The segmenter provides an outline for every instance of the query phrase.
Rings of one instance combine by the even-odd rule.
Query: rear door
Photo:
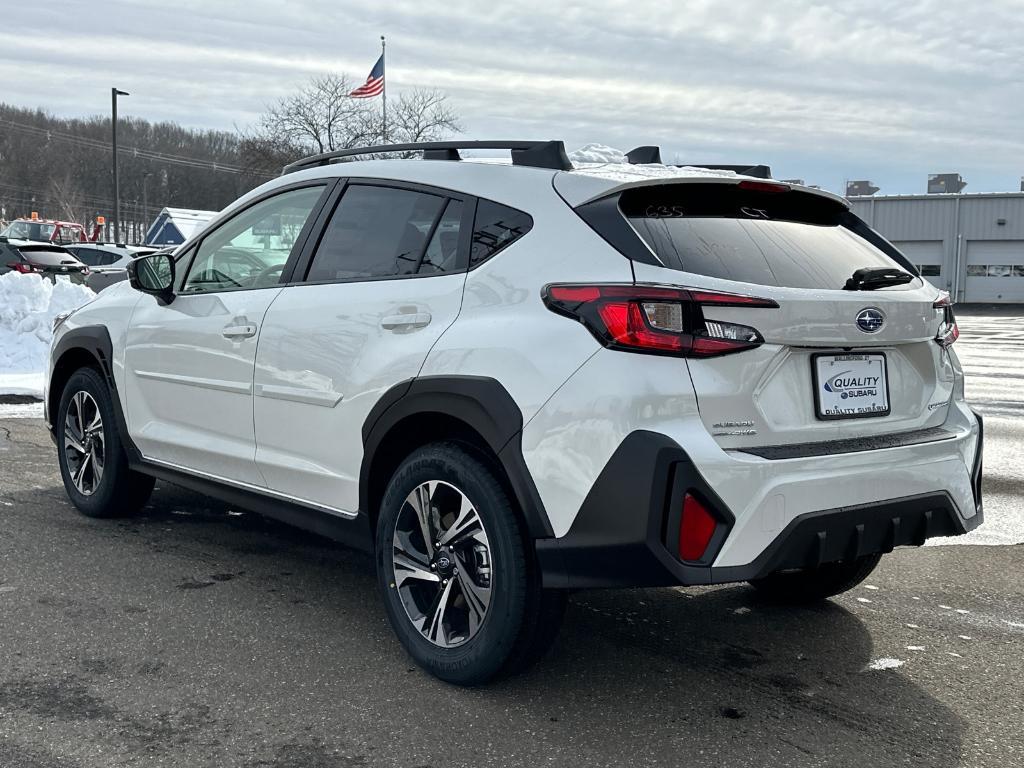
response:
[[[390,387],[416,376],[432,346],[460,312],[466,275],[473,200],[443,190],[383,182],[360,181],[349,183],[327,210],[322,234],[308,261],[296,274],[297,282],[285,288],[266,314],[257,352],[254,387],[257,466],[271,489],[331,510],[354,512],[358,507],[358,481],[362,455],[362,427],[370,410]]]
[[[704,424],[724,448],[812,442],[914,430],[942,424],[952,392],[954,374],[948,353],[934,341],[945,314],[934,306],[939,291],[919,277],[914,266],[849,212],[841,201],[779,185],[754,182],[747,184],[676,184],[624,192],[619,204],[623,213],[660,264],[635,263],[636,281],[669,283],[744,294],[774,300],[779,308],[705,306],[704,319],[754,328],[766,343],[743,353],[686,361]],[[875,288],[843,289],[855,271],[866,268],[896,270],[912,277],[907,283]]]

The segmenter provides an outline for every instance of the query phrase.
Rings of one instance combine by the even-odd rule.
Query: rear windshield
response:
[[[860,222],[837,201],[798,191],[775,192],[740,188],[732,184],[680,184],[626,190],[620,198],[620,207],[630,224],[666,267],[690,273],[743,282],[792,288],[841,289],[856,269],[868,267],[906,268],[895,257],[856,233],[851,227]]]
[[[21,246],[20,250],[27,260],[37,265],[42,266],[78,265],[79,263],[71,253],[61,248],[52,248],[44,246]]]

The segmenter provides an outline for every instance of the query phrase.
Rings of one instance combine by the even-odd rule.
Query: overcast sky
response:
[[[1024,166],[1024,0],[853,0],[818,2],[779,0],[595,0],[585,3],[531,0],[503,3],[462,0],[198,0],[110,2],[63,0],[28,5],[2,0],[8,8],[0,34],[0,63],[5,73],[0,99],[69,116],[108,113],[111,85],[132,93],[120,103],[122,113],[192,126],[230,129],[251,124],[265,105],[318,74],[339,70],[362,82],[379,53],[379,35],[387,35],[389,93],[416,86],[444,89],[464,121],[467,138],[563,138],[569,150],[593,140],[627,150],[637,144],[660,143],[664,158],[681,162],[758,162],[771,164],[777,178],[799,178],[839,191],[845,179],[872,179],[887,193],[923,193],[928,172],[961,172],[972,191],[1018,190]]]

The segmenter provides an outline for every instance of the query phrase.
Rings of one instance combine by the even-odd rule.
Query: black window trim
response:
[[[204,233],[183,254],[182,260],[187,262],[184,269],[179,271],[180,276],[175,287],[177,296],[203,296],[215,294],[279,288],[289,284],[296,267],[307,248],[310,237],[327,203],[341,184],[336,177],[320,177],[277,187],[251,200],[244,206],[232,212],[231,216]],[[256,205],[281,194],[312,187],[323,187],[320,197],[311,210],[310,214],[296,240],[296,244],[286,262],[278,283],[262,286],[254,286],[185,293],[183,289],[194,263],[195,257],[208,236]]]
[[[308,238],[303,254],[298,261],[287,285],[298,286],[362,283],[392,280],[425,279],[443,277],[467,273],[473,220],[475,216],[476,200],[474,196],[450,189],[401,180],[365,177],[342,178],[324,208],[316,224],[315,237]],[[327,227],[346,191],[351,186],[371,186],[401,189],[444,198],[445,202],[439,216],[443,216],[449,201],[457,201],[463,204],[456,268],[448,272],[436,272],[420,274],[369,276],[311,281],[307,279],[314,256],[326,231]],[[429,246],[429,237],[424,244],[424,249]]]

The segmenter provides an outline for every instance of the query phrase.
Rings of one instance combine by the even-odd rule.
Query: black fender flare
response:
[[[507,476],[525,520],[531,538],[551,538],[554,534],[542,501],[523,457],[521,442],[523,423],[522,413],[512,397],[500,382],[492,378],[476,376],[426,376],[401,382],[390,389],[380,398],[365,420],[362,431],[364,452],[360,473],[359,488],[360,510],[370,513],[370,475],[376,451],[394,426],[408,417],[424,413],[444,414],[465,423],[479,435],[498,459]]]
[[[70,329],[62,335],[50,354],[54,362],[54,374],[58,371],[61,359],[70,351],[84,351],[93,358],[110,391],[115,417],[122,441],[131,461],[136,462],[141,459],[141,455],[131,440],[113,372],[113,345],[107,328],[98,324]],[[52,379],[48,384],[46,407],[47,423],[53,436],[53,418],[62,393],[55,388]]]

